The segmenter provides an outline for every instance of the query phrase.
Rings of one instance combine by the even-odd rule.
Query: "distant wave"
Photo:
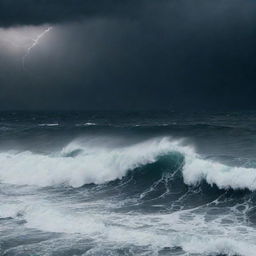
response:
[[[88,122],[82,125],[87,126],[95,126],[97,124],[93,122]]]
[[[59,123],[44,123],[46,124],[42,123],[44,124],[39,124],[39,126],[49,126],[47,127],[59,126]]]
[[[1,128],[0,126],[0,131],[7,131],[12,130],[12,128],[4,126],[2,126]]]
[[[221,189],[243,189],[256,190],[256,169],[252,168],[238,167],[231,167],[215,161],[203,159],[191,146],[184,146],[181,141],[173,140],[167,137],[163,138],[157,138],[128,146],[124,147],[108,147],[105,145],[97,145],[83,144],[78,141],[72,142],[65,147],[56,155],[50,155],[36,154],[29,151],[18,153],[8,152],[0,153],[0,178],[1,182],[22,185],[27,185],[48,186],[66,184],[75,187],[79,187],[90,183],[101,184],[125,177],[130,171],[142,166],[145,168],[150,164],[157,162],[163,156],[178,153],[184,157],[181,169],[185,185],[196,186],[204,181],[211,185],[215,185]],[[176,161],[174,157],[172,161]]]
[[[98,125],[94,122],[87,122],[85,123],[77,124],[75,125],[79,127],[82,126],[96,126]]]

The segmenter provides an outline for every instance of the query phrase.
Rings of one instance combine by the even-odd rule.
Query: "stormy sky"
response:
[[[256,109],[256,0],[18,0],[0,0],[0,110],[111,110],[162,109],[185,110],[212,109],[225,110]],[[48,28],[52,29],[37,40],[36,40]]]

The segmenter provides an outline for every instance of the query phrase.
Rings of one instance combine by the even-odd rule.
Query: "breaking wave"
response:
[[[172,172],[180,168],[183,178],[185,184],[191,186],[198,186],[203,180],[210,185],[215,185],[220,189],[241,189],[256,190],[256,169],[252,168],[238,167],[229,166],[216,161],[205,159],[196,152],[193,147],[184,145],[182,141],[172,139],[168,137],[163,138],[157,138],[128,146],[121,146],[115,147],[111,146],[93,145],[89,143],[83,143],[80,141],[73,141],[61,150],[60,152],[48,155],[35,153],[28,151],[16,153],[12,152],[6,152],[0,153],[0,179],[2,183],[7,183],[21,185],[49,186],[65,184],[74,187],[80,187],[86,184],[101,184],[123,178],[130,172],[136,170],[140,167],[146,168],[153,163],[162,162],[167,160],[172,163],[168,171]]]

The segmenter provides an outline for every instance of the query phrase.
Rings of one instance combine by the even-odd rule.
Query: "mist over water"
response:
[[[256,163],[255,154],[256,146],[255,113],[204,113],[190,114],[170,112],[38,112],[1,112],[0,120],[0,255],[26,256],[31,255],[167,255],[200,256],[227,255],[232,256],[255,255],[256,223]]]

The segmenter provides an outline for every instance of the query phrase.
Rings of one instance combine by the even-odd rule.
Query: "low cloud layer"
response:
[[[73,21],[79,20],[84,18],[88,18],[114,15],[117,16],[124,16],[128,14],[133,15],[143,6],[144,0],[18,0],[0,0],[0,26],[7,27],[21,25],[38,25],[46,23],[55,23]]]

